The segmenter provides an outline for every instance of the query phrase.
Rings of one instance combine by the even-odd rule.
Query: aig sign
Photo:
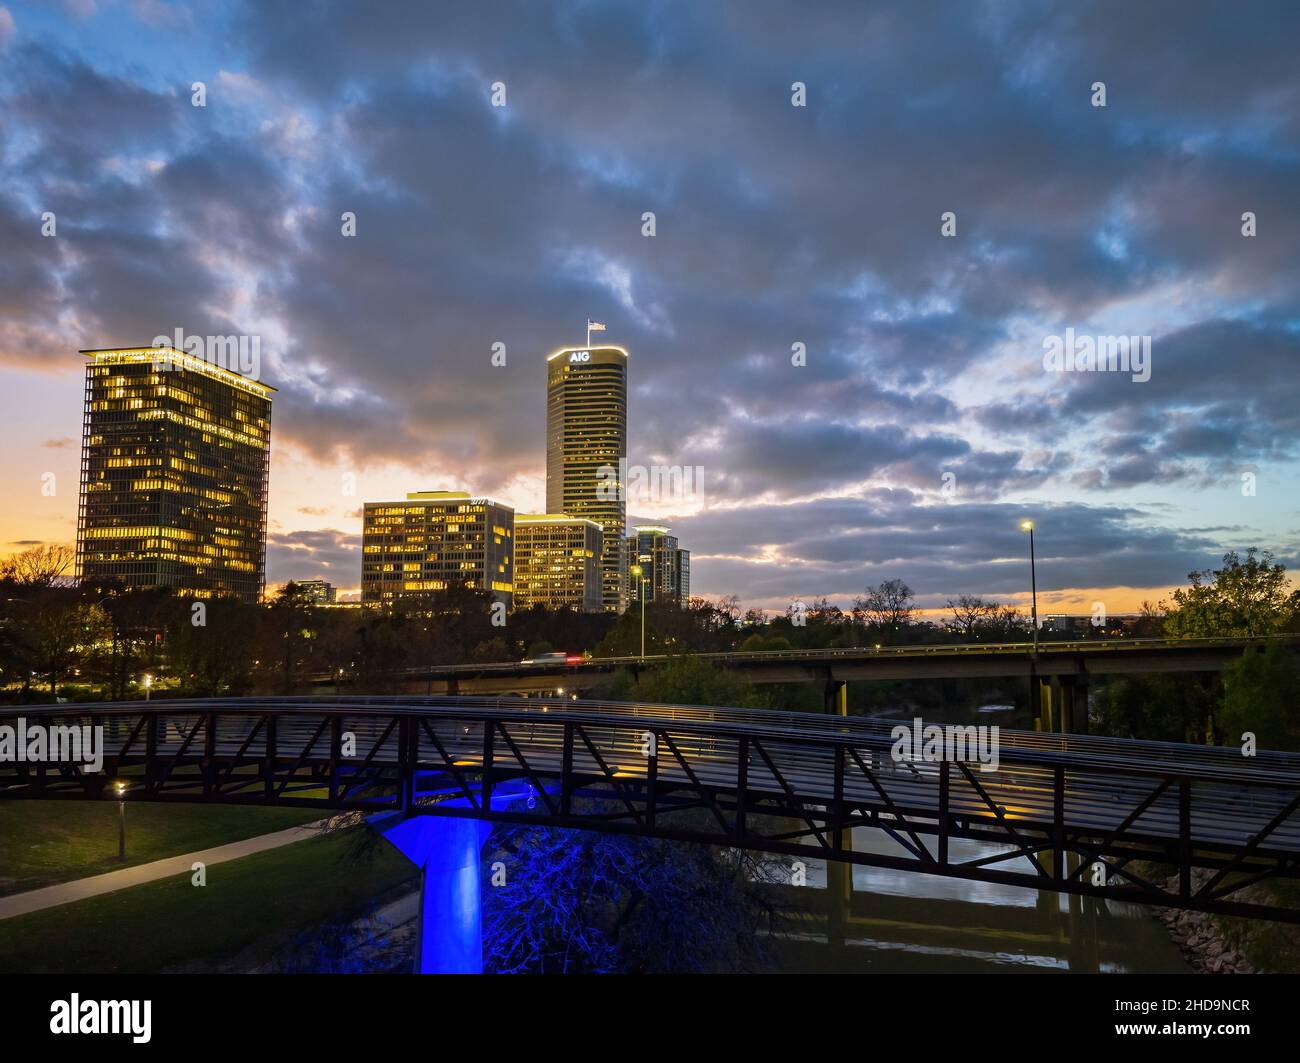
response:
[[[574,351],[570,353],[569,360],[570,364],[577,363],[582,363],[589,362],[591,356],[590,351],[582,350],[584,351]]]

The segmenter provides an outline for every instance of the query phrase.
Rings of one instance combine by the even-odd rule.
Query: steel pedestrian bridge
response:
[[[273,804],[538,824],[691,841],[1169,907],[1300,922],[1300,907],[1246,889],[1261,881],[1300,878],[1300,755],[1266,752],[1246,758],[1237,749],[1002,730],[995,772],[968,761],[901,761],[892,756],[894,721],[742,709],[540,699],[450,697],[296,697],[105,703],[3,709],[0,725],[103,726],[105,771],[91,775],[77,765],[0,762],[0,799],[87,799],[115,797],[114,781],[126,782],[126,800]],[[895,852],[855,852],[851,830],[875,827],[893,839]],[[949,844],[958,837],[997,845],[992,855],[956,860]],[[493,790],[522,789],[528,800],[493,803]]]

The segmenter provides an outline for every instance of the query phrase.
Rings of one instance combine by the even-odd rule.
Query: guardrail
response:
[[[1238,638],[1129,638],[1040,642],[1036,652],[1032,643],[951,643],[849,648],[698,652],[636,656],[593,657],[580,662],[531,662],[515,661],[468,664],[415,666],[400,670],[395,674],[424,675],[434,672],[450,674],[515,673],[527,669],[541,674],[630,665],[659,665],[682,655],[718,663],[759,664],[771,661],[816,662],[830,660],[1006,655],[1037,655],[1041,657],[1063,654],[1242,648],[1277,641],[1287,643],[1300,642],[1300,633]]]

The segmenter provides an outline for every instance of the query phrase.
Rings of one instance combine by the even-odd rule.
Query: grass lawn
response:
[[[127,802],[127,860],[118,862],[118,810],[116,801],[58,801],[12,800],[0,802],[0,895],[6,895],[236,841],[323,818],[323,811],[286,808]]]
[[[238,953],[241,968],[265,961],[302,929],[358,915],[372,899],[418,876],[413,866],[386,844],[375,845],[366,861],[354,860],[363,828],[354,828],[208,867],[206,887],[194,887],[188,874],[0,922],[0,973],[144,973],[179,967],[195,971],[213,971]]]

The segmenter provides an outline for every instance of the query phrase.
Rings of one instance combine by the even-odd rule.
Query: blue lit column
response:
[[[390,813],[371,818],[372,826],[421,870],[420,908],[417,943],[417,974],[482,974],[481,848],[493,828],[491,823],[472,819],[417,814],[403,819]],[[492,806],[498,810],[517,800],[527,800],[533,792],[530,786],[516,782],[499,785],[492,793]],[[463,798],[447,801],[448,807],[468,807]]]
[[[480,850],[492,824],[475,820],[423,815],[407,818],[384,831],[384,837],[421,869],[420,912],[418,922],[417,973],[474,974],[482,972]]]

